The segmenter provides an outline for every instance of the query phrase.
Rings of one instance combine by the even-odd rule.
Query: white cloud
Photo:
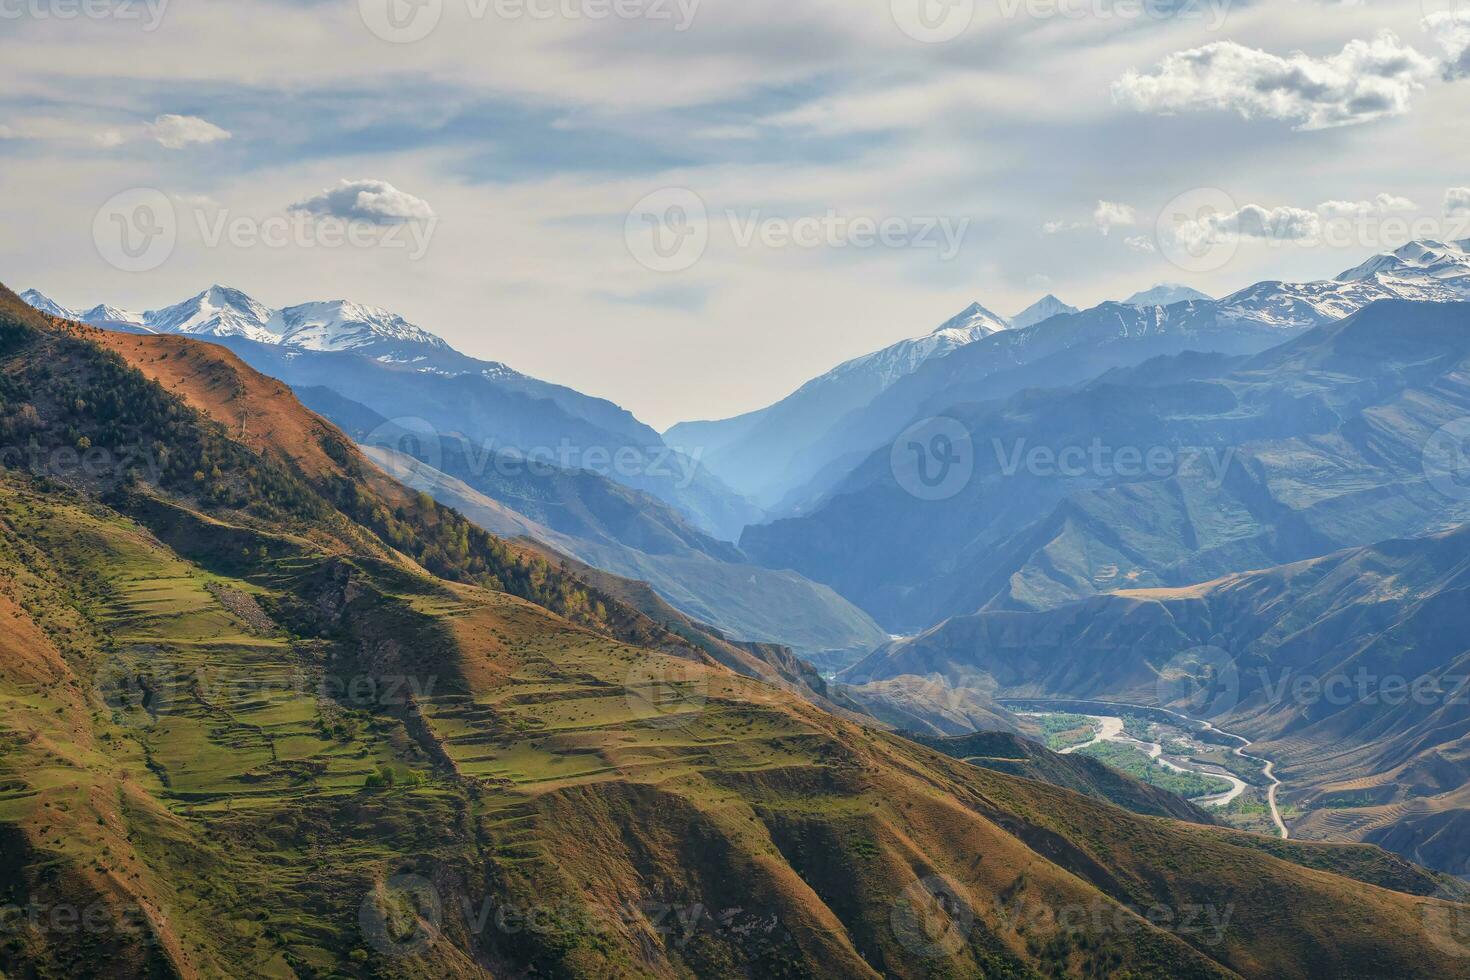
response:
[[[1454,218],[1463,217],[1470,217],[1470,187],[1457,187],[1449,189],[1446,193],[1444,201],[1444,211],[1446,216]]]
[[[1371,41],[1352,40],[1337,54],[1318,59],[1299,51],[1283,57],[1228,41],[1170,54],[1148,75],[1131,70],[1113,85],[1114,100],[1139,110],[1163,113],[1210,110],[1235,112],[1248,119],[1265,118],[1294,122],[1297,129],[1310,130],[1357,124],[1407,113],[1414,95],[1437,74],[1437,62],[1405,44],[1394,33],[1385,31]]]
[[[1446,79],[1453,80],[1470,77],[1470,7],[1463,6],[1453,11],[1443,11],[1427,14],[1423,23],[1426,30],[1430,33],[1445,52],[1447,59],[1443,65],[1443,74]]]
[[[1100,232],[1104,235],[1108,235],[1114,226],[1131,226],[1136,224],[1136,213],[1134,208],[1126,204],[1104,201],[1099,201],[1093,215],[1093,221]]]
[[[1317,211],[1328,219],[1351,217],[1362,217],[1395,213],[1418,211],[1418,205],[1406,198],[1386,193],[1380,193],[1372,201],[1356,201],[1330,200],[1318,206]]]
[[[434,217],[434,212],[426,201],[396,188],[382,180],[343,180],[336,187],[326,189],[311,198],[293,204],[290,209],[319,216],[330,216],[347,220],[364,221],[377,224],[390,224],[416,220],[425,220]]]
[[[200,117],[172,114],[163,114],[145,127],[146,134],[167,149],[181,149],[191,144],[206,144],[231,138],[231,133]]]
[[[1157,246],[1153,240],[1145,236],[1133,236],[1125,239],[1125,245],[1134,251],[1142,253],[1153,253],[1157,251]]]
[[[1266,208],[1251,204],[1229,213],[1214,213],[1184,222],[1173,232],[1181,244],[1194,248],[1206,248],[1224,243],[1248,240],[1283,242],[1313,241],[1321,236],[1321,219],[1317,213],[1293,207]]]

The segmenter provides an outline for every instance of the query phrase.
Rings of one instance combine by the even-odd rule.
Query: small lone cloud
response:
[[[147,135],[166,148],[175,150],[182,149],[192,144],[206,144],[231,139],[232,133],[200,117],[172,114],[163,114],[145,127]]]
[[[355,180],[343,179],[335,188],[329,188],[310,198],[291,205],[290,210],[322,217],[330,216],[350,221],[362,221],[377,224],[393,224],[434,218],[434,212],[426,201],[394,187],[386,181],[369,179]]]

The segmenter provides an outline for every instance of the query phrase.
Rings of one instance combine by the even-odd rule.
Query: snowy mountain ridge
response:
[[[268,345],[314,351],[363,351],[387,345],[414,345],[445,352],[452,350],[443,339],[389,311],[344,300],[312,302],[274,310],[238,290],[216,284],[196,295],[171,306],[138,314],[103,304],[85,311],[69,310],[34,289],[26,290],[20,297],[41,312],[98,326],[126,325],[155,333],[221,338],[238,337]]]

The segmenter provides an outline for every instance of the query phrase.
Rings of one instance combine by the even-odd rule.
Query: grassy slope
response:
[[[108,501],[12,473],[0,477],[0,612],[13,626],[0,641],[0,830],[9,904],[97,909],[99,929],[27,928],[0,941],[0,971],[179,975],[634,976],[1289,976],[1467,975],[1425,928],[1446,905],[1307,868],[1297,855],[1211,830],[1125,813],[1063,790],[980,769],[831,715],[780,690],[741,677],[665,636],[663,654],[629,642],[628,613],[580,625],[507,593],[428,575],[338,513],[301,528],[143,486]],[[1230,908],[1224,934],[1173,933],[1129,911],[1159,903]],[[974,918],[934,911],[938,939],[919,930],[909,904],[922,881],[942,880]],[[1316,862],[1365,877],[1367,849],[1324,849]],[[398,775],[392,789],[363,786],[380,765]],[[377,933],[385,905],[395,912],[397,945]],[[1428,882],[1386,878],[1374,867],[1373,880],[1424,893]],[[409,905],[407,884],[438,900]],[[25,341],[4,363],[15,378]]]

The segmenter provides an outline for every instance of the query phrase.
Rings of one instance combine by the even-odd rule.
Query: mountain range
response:
[[[343,301],[309,303],[274,311],[237,290],[216,285],[174,306],[137,315],[101,307],[78,315],[31,289],[21,298],[42,312],[125,333],[188,336],[225,346],[254,367],[293,386],[307,402],[365,443],[391,451],[417,444],[422,436],[451,450],[452,460],[420,460],[422,487],[485,520],[496,533],[529,533],[567,555],[605,570],[646,580],[681,611],[742,641],[789,644],[817,660],[828,653],[866,651],[886,637],[870,618],[828,588],[796,574],[753,565],[730,542],[760,512],[715,480],[698,460],[671,451],[657,433],[614,404],[458,353],[442,339],[385,311]],[[517,480],[502,477],[499,462],[519,454],[539,461],[535,477],[521,464]],[[463,493],[466,480],[480,496],[474,507]]]
[[[1234,571],[1290,562],[1393,536],[1429,533],[1470,519],[1470,499],[1438,490],[1425,468],[1425,448],[1438,429],[1470,415],[1470,397],[1460,380],[1470,365],[1470,305],[1383,301],[1254,356],[1183,354],[1156,359],[1073,387],[1024,391],[998,401],[953,405],[948,414],[970,437],[968,480],[946,500],[923,499],[898,480],[888,452],[872,455],[812,514],[746,530],[743,550],[772,567],[791,568],[832,585],[896,633],[915,632],[946,618],[986,608],[1040,608],[1115,588],[1186,585]]]
[[[484,361],[459,353],[437,336],[387,311],[345,301],[313,302],[274,311],[236,289],[216,285],[176,305],[118,319],[104,306],[76,315],[33,289],[21,297],[43,312],[114,330],[191,336],[225,345],[253,366],[296,387],[327,387],[389,419],[417,419],[446,433],[458,433],[488,448],[544,453],[598,471],[613,480],[650,493],[674,507],[707,532],[732,541],[760,512],[711,476],[697,461],[671,453],[658,433],[615,404],[524,375],[499,362]],[[621,450],[629,465],[611,465]]]
[[[811,512],[847,474],[921,418],[940,415],[951,405],[999,399],[1030,387],[1053,387],[1084,382],[1111,368],[1135,366],[1157,355],[1185,352],[1258,353],[1310,328],[1344,317],[1380,299],[1449,300],[1470,298],[1468,243],[1415,242],[1328,281],[1309,283],[1261,282],[1216,301],[1203,296],[1166,305],[1132,303],[1140,297],[1177,298],[1179,288],[1165,285],[1118,303],[1111,302],[1073,313],[1065,309],[1028,326],[987,331],[972,342],[907,363],[908,370],[885,374],[880,393],[845,394],[842,367],[768,409],[720,423],[685,423],[668,430],[668,438],[689,453],[704,449],[706,460],[743,460],[763,482],[759,498],[773,520]],[[750,493],[738,466],[716,470],[729,485]],[[779,425],[756,425],[767,416],[781,420]],[[886,351],[869,357],[884,360]]]
[[[103,306],[88,313],[116,349],[172,386],[239,387],[233,373],[146,353],[179,334],[207,341],[290,385],[306,405],[350,435],[368,465],[582,581],[729,670],[782,685],[823,709],[937,737],[1022,728],[994,697],[1138,698],[1166,652],[1212,644],[1257,667],[1294,643],[1308,643],[1314,670],[1337,666],[1335,642],[1348,642],[1378,668],[1403,661],[1380,637],[1386,617],[1424,635],[1420,675],[1454,669],[1454,651],[1431,642],[1445,627],[1419,611],[1452,602],[1454,576],[1400,581],[1388,592],[1337,590],[1310,631],[1302,619],[1318,598],[1289,591],[1315,580],[1302,570],[1363,548],[1350,582],[1370,584],[1392,541],[1432,542],[1470,522],[1470,493],[1464,492],[1462,423],[1470,414],[1470,243],[1415,242],[1320,283],[1263,282],[1214,301],[1167,285],[1083,311],[1049,297],[1013,321],[974,304],[933,331],[840,366],[771,408],[731,422],[686,424],[661,437],[616,406],[464,355],[392,315],[337,302],[273,310],[219,286],[174,307],[137,316]],[[1281,763],[1293,834],[1378,842],[1416,860],[1453,871],[1465,807],[1458,717],[1404,708],[1391,719],[1294,711],[1278,695],[1243,701],[1214,720],[1247,734]],[[1173,626],[1133,649],[1143,664],[1097,670],[1087,640],[1113,613],[1089,602],[1156,598]],[[909,445],[932,449],[925,420],[939,419],[962,435],[964,480],[936,500],[907,483],[897,461]],[[1033,624],[1055,643],[1051,667],[1032,661],[1007,675],[976,644],[976,624]],[[1281,586],[1263,608],[1209,614],[1200,630],[1182,625],[1221,585],[1250,570]],[[526,454],[560,442],[638,461],[616,474],[564,458],[530,468]],[[760,509],[728,488],[716,467],[780,518],[756,524]],[[834,688],[800,657],[832,671],[862,659]],[[28,304],[65,322],[68,311],[32,292]],[[238,411],[241,439],[270,423]],[[654,455],[673,466],[669,480],[649,480]],[[1145,622],[1137,611],[1122,616],[1119,636]],[[1287,607],[1300,638],[1271,618]],[[1082,631],[1076,609],[1099,621]]]
[[[70,311],[33,289],[20,294],[30,305],[52,315],[96,326],[132,328],[152,333],[166,333],[208,338],[241,337],[255,342],[309,351],[357,351],[383,357],[424,347],[429,351],[449,351],[446,341],[388,311],[344,301],[314,302],[272,311],[240,291],[216,284],[197,295],[167,308],[137,313],[102,304],[86,311]]]
[[[126,976],[803,976],[826,977],[1118,975],[1153,977],[1461,976],[1462,887],[1371,846],[1282,841],[1118,808],[1099,798],[950,757],[733,668],[632,605],[381,474],[342,433],[220,346],[185,337],[131,335],[43,317],[0,288],[0,427],[27,455],[6,454],[0,485],[0,852],[9,923],[0,961],[7,976],[85,972],[89,963]],[[1034,771],[1081,779],[1079,771],[1026,752]],[[85,929],[54,926],[56,910],[84,910]]]

